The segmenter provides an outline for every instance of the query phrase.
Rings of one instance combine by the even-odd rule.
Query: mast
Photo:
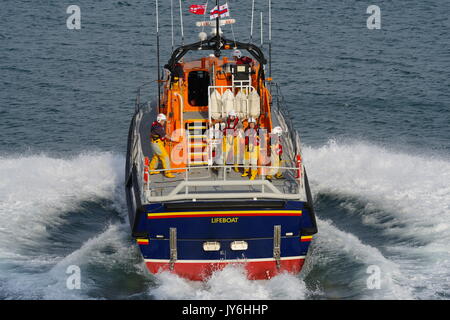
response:
[[[220,17],[219,0],[216,0],[216,6],[218,13],[216,19],[216,38],[217,36],[216,45],[215,56],[218,57],[220,57],[220,44],[221,40],[220,33],[220,25],[219,27]]]

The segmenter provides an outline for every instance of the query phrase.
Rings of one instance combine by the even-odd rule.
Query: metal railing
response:
[[[302,164],[300,168],[296,166],[282,166],[278,167],[266,166],[251,166],[259,170],[259,178],[252,180],[238,176],[237,178],[227,172],[235,165],[215,165],[209,161],[208,165],[191,167],[166,169],[158,169],[159,172],[172,171],[180,172],[178,176],[184,175],[181,179],[162,178],[163,175],[158,175],[160,182],[153,181],[153,177],[149,175],[148,183],[144,181],[145,171],[145,159],[142,149],[142,143],[139,132],[142,117],[146,108],[151,109],[150,103],[141,103],[140,92],[146,85],[139,87],[136,102],[135,122],[132,140],[132,162],[136,168],[141,198],[146,203],[185,200],[194,201],[204,199],[247,199],[251,200],[262,199],[273,199],[306,201],[306,196],[304,182],[304,170]],[[277,117],[277,121],[289,135],[285,140],[288,157],[292,159],[300,152],[300,141],[296,132],[290,123],[290,119],[285,116],[287,110],[284,106],[284,101],[279,86],[274,84],[275,91],[272,95],[272,113]],[[285,179],[272,182],[266,179],[267,171],[275,168],[284,171]],[[190,174],[195,170],[203,170],[210,175],[205,178],[195,178]],[[210,170],[221,170],[224,175],[213,177]],[[234,86],[210,86],[213,91],[217,88],[232,89]],[[294,164],[294,160],[283,160]],[[250,86],[247,90],[256,90]],[[242,168],[246,166],[239,164],[238,167]],[[209,111],[209,118],[211,121],[211,111]],[[203,187],[203,191],[197,191]]]
[[[278,123],[286,134],[288,139],[283,139],[288,149],[294,154],[301,154],[301,142],[300,137],[297,131],[293,130],[294,126],[292,122],[292,117],[286,103],[279,84],[275,82],[271,81],[268,86],[270,91],[272,100],[271,103],[271,109],[272,115],[275,115]]]
[[[136,166],[137,175],[138,173],[137,181],[134,181],[139,183],[139,187],[141,199],[145,196],[144,187],[143,182],[144,184],[144,156],[142,150],[142,146],[140,137],[139,133],[139,129],[143,114],[143,110],[140,109],[136,112],[134,122],[135,120],[134,130],[132,134],[132,146],[131,150],[132,156],[132,165]]]
[[[252,166],[261,171],[259,177],[253,181],[242,177],[232,178],[228,171],[235,166],[225,165],[208,165],[191,168],[176,168],[177,171],[183,170],[179,174],[181,179],[175,180],[172,178],[155,183],[150,180],[144,191],[146,202],[160,202],[182,200],[188,200],[195,201],[201,199],[247,199],[251,200],[264,199],[273,199],[296,200],[306,201],[304,185],[303,168],[292,167]],[[192,170],[203,170],[208,173],[211,169],[221,170],[223,174],[222,177],[217,176],[217,179],[211,179],[211,176],[198,179],[192,179],[190,174]],[[284,180],[279,180],[275,183],[266,179],[269,170],[275,169],[284,171]],[[280,183],[290,185],[291,192],[284,192],[278,188]],[[157,171],[162,173],[176,169],[158,169]],[[286,172],[292,172],[296,174],[286,175]],[[198,188],[206,189],[198,193]],[[164,179],[160,174],[158,180]],[[239,164],[237,167],[248,167]],[[248,187],[248,190],[242,189],[242,187]],[[177,185],[170,184],[175,181]],[[240,190],[236,190],[237,186],[241,188]],[[259,192],[256,188],[260,188]]]

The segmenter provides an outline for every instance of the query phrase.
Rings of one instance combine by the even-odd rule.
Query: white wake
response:
[[[341,143],[331,142],[319,148],[305,147],[304,158],[314,195],[326,193],[355,197],[366,203],[366,208],[351,219],[361,219],[362,224],[378,228],[381,237],[387,237],[383,248],[375,248],[352,234],[341,230],[319,212],[319,233],[313,242],[313,252],[300,276],[285,274],[263,281],[248,281],[242,268],[229,266],[204,282],[192,282],[168,273],[148,276],[142,262],[136,267],[149,282],[156,281],[148,290],[149,297],[160,299],[306,299],[312,296],[327,296],[328,287],[339,283],[347,285],[364,298],[436,298],[449,293],[450,263],[449,245],[450,241],[450,162],[445,158],[403,153],[362,142]],[[8,297],[51,299],[90,298],[89,290],[99,287],[96,279],[85,274],[82,291],[68,291],[65,285],[67,266],[74,264],[83,268],[96,265],[107,270],[124,261],[124,269],[136,262],[136,246],[130,242],[129,229],[126,223],[111,225],[87,241],[79,248],[66,256],[54,256],[37,249],[41,239],[47,236],[47,227],[64,222],[67,212],[76,212],[82,202],[108,198],[116,210],[126,216],[123,189],[124,156],[108,153],[88,153],[69,158],[58,158],[41,155],[0,157],[0,295]],[[382,273],[382,289],[369,291],[365,286],[367,265],[379,265]],[[308,272],[325,266],[327,275],[344,277],[325,284],[319,275],[315,284],[308,283]],[[356,271],[357,275],[345,270],[344,260],[365,266]],[[16,270],[15,265],[29,265],[31,272]],[[418,239],[410,243],[393,240],[396,236],[406,239]],[[106,246],[113,246],[113,253],[104,253]]]
[[[364,224],[382,229],[380,236],[387,238],[384,248],[389,254],[389,259],[399,267],[398,272],[402,274],[404,282],[399,284],[407,291],[414,287],[413,296],[417,298],[437,298],[450,294],[449,280],[450,276],[450,206],[450,162],[448,158],[401,152],[362,142],[341,143],[332,141],[319,148],[305,147],[304,152],[305,163],[314,193],[328,193],[356,197],[366,201],[366,210],[360,213]],[[389,242],[389,238],[417,239],[415,241]],[[373,210],[374,206],[382,210]],[[318,229],[320,233],[324,234],[323,230]],[[387,213],[390,219],[385,219]]]
[[[15,298],[75,298],[83,296],[83,291],[68,291],[65,282],[67,278],[66,270],[69,265],[73,264],[81,266],[89,261],[88,255],[96,255],[96,244],[108,244],[124,246],[124,232],[119,233],[119,226],[111,226],[103,233],[83,244],[81,248],[66,257],[47,253],[45,249],[41,250],[39,244],[48,234],[48,227],[62,223],[67,212],[75,212],[82,202],[103,199],[113,199],[112,206],[122,211],[124,207],[123,192],[119,189],[123,184],[124,156],[107,153],[88,153],[78,155],[72,158],[60,158],[50,157],[44,154],[17,157],[13,156],[0,157],[0,294]],[[104,237],[113,238],[109,242],[102,241]],[[23,270],[16,270],[18,265]]]

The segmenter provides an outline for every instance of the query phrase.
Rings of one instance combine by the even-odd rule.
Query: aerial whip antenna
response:
[[[271,0],[269,0],[269,77],[272,77],[272,68],[271,51],[272,33],[271,16]]]
[[[252,43],[253,29],[253,25],[254,9],[254,2],[255,4],[254,0],[252,0],[252,5],[251,18],[251,22],[250,37],[250,43]]]
[[[172,52],[174,49],[174,28],[173,11],[173,0],[170,0],[171,12],[171,36]]]
[[[180,17],[181,30],[182,44],[183,46],[184,44],[184,37],[183,20],[182,9],[181,0],[179,0]]]
[[[262,47],[264,43],[263,38],[263,13],[261,10],[260,15],[260,30],[261,32],[260,37],[261,45]]]
[[[156,3],[156,27],[157,47],[157,74],[158,80],[157,78],[158,88],[158,109],[160,106],[160,90],[161,86],[160,79],[160,54],[159,35],[159,10],[158,0],[156,0],[155,5]]]
[[[231,27],[233,38],[235,49],[236,47],[236,40],[234,31],[233,26],[233,24],[231,24]],[[231,16],[231,11],[229,7],[228,9]]]

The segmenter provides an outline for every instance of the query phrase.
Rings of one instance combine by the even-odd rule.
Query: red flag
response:
[[[216,5],[210,12],[210,18],[211,20],[216,18],[218,17],[222,18],[225,17],[230,16],[227,3],[226,3],[223,5],[219,6],[219,10]]]
[[[189,10],[190,12],[198,15],[202,15],[204,14],[206,9],[206,5],[191,5],[189,8]]]

